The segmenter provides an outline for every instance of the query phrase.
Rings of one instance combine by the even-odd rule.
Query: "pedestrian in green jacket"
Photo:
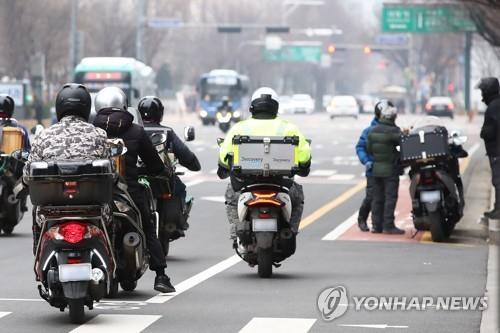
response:
[[[392,102],[385,100],[378,102],[376,107],[380,109],[381,113],[380,123],[370,131],[367,141],[367,151],[373,158],[373,172],[374,182],[372,206],[372,233],[397,234],[404,234],[404,230],[397,228],[394,223],[395,218],[394,213],[398,198],[399,182],[399,178],[401,167],[399,164],[399,153],[396,148],[400,143],[401,130],[395,123],[397,115],[397,111]]]

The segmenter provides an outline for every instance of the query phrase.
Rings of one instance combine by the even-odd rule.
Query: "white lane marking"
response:
[[[225,197],[223,196],[205,196],[200,198],[202,200],[203,200],[215,202],[221,203],[225,203]]]
[[[195,150],[195,151],[200,152],[205,151],[206,148],[204,147],[197,147]]]
[[[407,326],[397,325],[377,324],[372,324],[374,325],[368,324],[340,324],[337,326],[345,327],[349,327],[368,328],[382,329],[393,328],[398,328],[405,329],[409,327]]]
[[[203,179],[196,179],[185,183],[186,188],[187,187],[191,187],[202,183],[206,181]]]
[[[7,301],[13,301],[30,302],[44,302],[44,300],[42,299],[36,298],[38,299],[34,299],[16,298],[0,298],[0,302]]]
[[[335,240],[339,237],[355,224],[357,223],[357,218],[358,212],[356,212],[350,217],[339,225],[333,230],[322,238],[322,240],[331,240],[331,241]]]
[[[356,176],[353,174],[334,174],[327,179],[332,180],[336,180],[334,181],[343,180],[351,180],[355,178]]]
[[[12,313],[13,312],[0,312],[0,318],[2,318]]]
[[[470,157],[471,156],[474,155],[481,146],[481,144],[479,143],[477,143],[471,147],[468,152]]]
[[[308,175],[311,176],[326,177],[331,176],[337,173],[337,171],[335,170],[329,170],[317,169],[319,170],[314,170]]]
[[[316,321],[316,319],[302,318],[259,318],[255,317],[248,324],[239,331],[241,333],[305,333],[309,331]]]
[[[95,317],[86,323],[69,332],[72,333],[136,333],[140,332],[162,317],[159,315],[126,315],[104,314],[100,314]]]
[[[145,301],[148,303],[164,303],[201,283],[215,275],[233,266],[241,261],[241,257],[234,255],[187,279],[174,286],[177,292],[169,294],[165,294],[161,293]]]

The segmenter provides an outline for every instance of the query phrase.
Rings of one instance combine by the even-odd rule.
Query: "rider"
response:
[[[12,97],[6,94],[0,94],[0,127],[16,127],[21,129],[23,133],[23,150],[28,151],[30,150],[30,144],[29,135],[27,130],[24,126],[20,124],[12,117],[15,109],[15,103]]]
[[[96,126],[105,130],[110,138],[122,138],[127,149],[125,157],[125,177],[128,187],[128,192],[141,213],[144,231],[146,236],[146,244],[150,253],[150,269],[156,272],[154,286],[155,290],[165,293],[176,292],[165,272],[166,264],[165,256],[156,234],[151,212],[146,197],[145,188],[138,181],[138,171],[137,167],[138,157],[143,161],[149,174],[156,175],[165,174],[166,170],[149,137],[142,126],[133,123],[133,115],[128,112],[128,101],[126,95],[119,87],[106,87],[99,91],[95,98],[95,108],[97,112],[94,122]]]
[[[95,127],[87,122],[90,114],[91,104],[91,97],[86,87],[80,84],[70,83],[66,83],[58,93],[56,99],[56,114],[58,122],[50,127],[42,131],[33,141],[27,163],[24,170],[25,176],[29,172],[29,163],[39,161],[62,160],[89,159],[98,159],[109,158],[111,154],[107,140],[106,132],[101,129]],[[35,254],[37,244],[40,234],[40,230],[35,218],[36,209],[33,209],[33,228],[34,246],[33,251]]]
[[[232,104],[228,96],[224,96],[222,97],[222,101],[221,103],[218,107],[218,111],[222,111],[226,110],[227,112],[231,112],[232,110]]]
[[[236,246],[236,234],[235,225],[238,221],[237,203],[239,196],[239,191],[248,183],[245,179],[240,179],[230,172],[230,157],[233,153],[233,137],[237,135],[264,136],[299,136],[298,154],[299,168],[298,175],[304,177],[309,174],[311,162],[311,156],[310,147],[304,136],[295,125],[278,117],[278,113],[279,103],[277,93],[272,89],[267,87],[263,87],[256,90],[252,96],[250,110],[251,118],[237,123],[228,133],[220,149],[218,175],[221,179],[231,176],[231,182],[228,186],[226,192],[226,211],[231,227],[231,239],[233,239],[233,246]],[[303,210],[304,198],[302,186],[294,181],[293,178],[282,178],[272,180],[290,189],[289,193],[292,203],[292,212],[290,223],[292,227],[292,231],[297,234]]]
[[[155,96],[146,96],[139,101],[138,110],[140,112],[145,128],[159,128],[167,133],[167,140],[165,144],[173,153],[181,165],[192,171],[201,171],[201,166],[199,161],[196,156],[184,143],[176,134],[172,128],[161,125],[164,112],[164,107],[160,99]],[[186,196],[186,186],[177,175],[174,175],[171,187],[173,190],[173,195],[181,199],[180,202],[185,202]],[[184,219],[182,229],[186,231],[189,226]]]

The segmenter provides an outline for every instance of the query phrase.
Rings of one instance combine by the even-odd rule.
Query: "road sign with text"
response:
[[[321,59],[322,53],[322,46],[310,45],[287,45],[278,50],[271,50],[263,49],[263,56],[265,60],[275,62],[300,62],[319,63]]]

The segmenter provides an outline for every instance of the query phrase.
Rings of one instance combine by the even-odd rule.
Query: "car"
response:
[[[290,113],[304,113],[309,114],[315,111],[315,103],[313,99],[310,95],[306,94],[294,94],[291,98],[288,104],[287,109]]]
[[[368,113],[370,114],[374,112],[374,107],[376,103],[376,98],[373,97],[369,95],[359,95],[358,97],[357,95],[357,100],[359,107],[360,114],[361,113]]]
[[[333,97],[328,107],[327,106],[327,111],[332,119],[336,117],[353,117],[357,119],[359,115],[359,107],[355,97],[348,95],[339,95],[334,97]]]
[[[427,102],[425,106],[425,113],[430,116],[447,117],[454,118],[454,112],[455,106],[451,98],[446,96],[435,96],[430,98]]]
[[[291,97],[286,95],[281,95],[279,98],[279,108],[278,112],[281,114],[285,114],[290,112],[289,108],[290,106]]]

